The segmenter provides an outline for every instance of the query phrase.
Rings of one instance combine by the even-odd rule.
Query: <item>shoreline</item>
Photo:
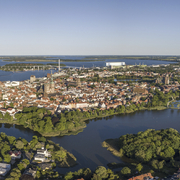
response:
[[[82,125],[78,127],[71,130],[57,131],[46,133],[43,133],[38,131],[34,131],[32,128],[24,126],[16,122],[16,120],[10,121],[9,119],[9,121],[4,119],[0,119],[0,123],[4,123],[16,125],[23,126],[25,128],[27,128],[41,135],[41,136],[48,137],[64,136],[67,135],[76,135],[84,130],[85,127],[86,129],[86,125],[85,121],[101,118],[109,117],[110,116],[124,114],[128,114],[133,113],[137,111],[150,110],[160,110],[171,109],[170,107],[158,106],[155,107],[147,108],[144,107],[140,109],[136,110],[127,111],[124,113],[116,113],[118,112],[111,114],[109,114],[98,116],[95,117],[95,116],[88,118],[82,119],[79,121],[83,124]]]

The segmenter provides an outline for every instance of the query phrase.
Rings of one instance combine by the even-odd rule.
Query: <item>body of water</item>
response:
[[[68,150],[70,152],[74,154],[78,161],[78,165],[72,168],[59,168],[58,171],[64,173],[68,171],[73,171],[77,170],[81,168],[87,167],[93,170],[98,166],[102,165],[106,167],[108,163],[115,162],[117,163],[122,162],[119,158],[112,155],[111,153],[101,146],[101,144],[105,139],[116,138],[120,137],[122,135],[129,133],[136,133],[140,131],[143,131],[147,129],[153,129],[176,128],[180,133],[180,121],[179,117],[180,113],[180,110],[166,109],[168,110],[156,111],[139,111],[131,114],[119,115],[104,118],[97,120],[93,120],[87,121],[87,127],[82,132],[77,135],[73,135],[61,137],[54,137],[48,138]],[[2,124],[0,130],[8,135],[12,135],[12,136],[25,138],[29,141],[31,140],[32,136],[36,134],[32,131],[28,129],[23,128],[22,126]]]

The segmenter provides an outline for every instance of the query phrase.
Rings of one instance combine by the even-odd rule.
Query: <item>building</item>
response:
[[[42,148],[37,150],[37,154],[34,156],[34,160],[40,161],[43,162],[48,158],[46,157],[51,157],[51,153],[46,150],[48,149],[44,149],[44,147],[42,147]]]
[[[81,83],[80,78],[77,78],[76,82],[78,87],[81,87]]]
[[[34,170],[31,168],[27,169],[26,169],[24,173],[24,175],[28,175],[35,178],[36,172],[36,170]]]
[[[12,159],[20,159],[21,157],[21,151],[10,151],[9,153]]]
[[[55,92],[55,83],[54,85],[52,74],[51,75],[51,79],[50,83],[48,83],[44,84],[44,95],[51,94]]]
[[[162,79],[163,78],[159,77],[155,80],[155,83],[157,83],[161,84],[162,83]]]
[[[44,154],[37,154],[34,156],[34,160],[44,162],[46,159]]]
[[[74,81],[66,81],[66,85],[69,86],[81,87],[81,83],[80,78],[76,78],[76,80]]]
[[[11,167],[11,165],[9,164],[4,163],[0,163],[0,175],[4,176],[10,171]]]
[[[30,83],[32,83],[36,80],[36,76],[32,75],[30,77]]]
[[[106,62],[106,66],[113,68],[116,68],[121,66],[125,66],[125,62]]]
[[[19,86],[20,84],[20,82],[18,81],[7,81],[4,83],[5,87]]]
[[[167,85],[169,84],[169,75],[167,74],[166,73],[165,77],[158,77],[155,81],[155,83],[163,83]]]
[[[133,93],[140,94],[148,94],[148,91],[144,88],[136,87],[134,88],[133,89]]]
[[[140,176],[133,177],[127,180],[146,180],[144,179],[148,180],[152,180],[155,178],[150,174],[152,173],[145,173],[147,174],[138,175]]]
[[[169,75],[167,73],[165,77],[164,78],[164,82],[163,80],[164,84],[168,85],[169,83]]]
[[[46,150],[48,149],[44,149],[44,147],[42,147],[42,148],[37,150],[37,154],[42,154],[46,156],[44,157],[51,157],[51,153]]]

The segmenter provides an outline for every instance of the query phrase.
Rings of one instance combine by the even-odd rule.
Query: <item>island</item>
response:
[[[143,132],[141,131],[136,134],[128,134],[124,135],[119,138],[115,139],[108,139],[103,142],[102,146],[107,148],[107,150],[111,151],[114,155],[120,157],[124,162],[124,164],[119,164],[120,167],[124,166],[121,171],[122,175],[128,177],[137,176],[137,170],[139,174],[150,173],[156,176],[164,177],[172,174],[177,171],[180,165],[179,151],[180,147],[180,135],[178,131],[172,128],[167,129],[163,129],[159,130],[149,129]],[[118,167],[118,164],[112,162],[111,167]]]

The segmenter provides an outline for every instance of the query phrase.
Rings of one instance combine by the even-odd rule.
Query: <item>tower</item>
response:
[[[50,89],[50,93],[54,93],[55,86],[54,85],[52,74],[52,73],[51,71],[51,76]]]
[[[169,75],[167,73],[164,79],[164,84],[167,84],[168,86],[169,82]]]
[[[59,64],[58,69],[60,73],[60,59],[58,60]]]
[[[33,75],[31,75],[30,78],[30,83],[33,83],[36,79],[37,78]]]
[[[46,95],[47,97],[47,95],[55,92],[55,86],[53,81],[52,72],[51,70],[51,76],[49,73],[50,79],[50,81],[48,83],[44,84],[44,95]]]
[[[81,87],[81,83],[80,78],[77,78],[76,83],[78,87]]]
[[[47,83],[45,84],[44,85],[44,94],[49,94],[50,88],[49,84]]]

